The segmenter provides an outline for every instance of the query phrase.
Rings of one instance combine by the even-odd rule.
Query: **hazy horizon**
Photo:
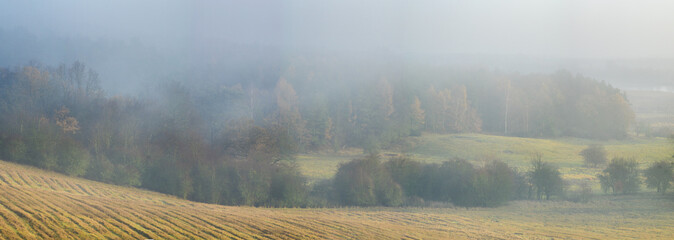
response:
[[[291,48],[321,48],[351,51],[386,51],[406,53],[443,54],[484,54],[533,56],[567,58],[674,58],[674,28],[669,27],[674,21],[671,13],[674,3],[666,1],[523,1],[413,1],[336,1],[320,2],[295,0],[291,1],[88,1],[16,1],[6,2],[0,13],[0,27],[7,29],[23,28],[38,35],[52,33],[67,37],[84,37],[94,39],[115,39],[125,41],[137,41],[163,49],[184,48],[221,41],[237,43],[256,43]]]
[[[674,24],[674,18],[670,13],[674,3],[666,1],[491,1],[332,1],[320,2],[299,0],[285,1],[63,1],[29,1],[8,1],[0,11],[0,31],[8,35],[23,33],[36,39],[21,36],[7,41],[0,64],[7,66],[22,64],[32,60],[49,64],[65,63],[77,60],[87,63],[101,73],[104,87],[114,92],[133,92],[148,79],[188,71],[204,71],[201,66],[211,69],[246,63],[237,54],[245,56],[255,54],[278,60],[305,54],[326,53],[346,56],[350,59],[368,59],[376,61],[397,58],[402,61],[485,68],[491,70],[527,73],[548,73],[563,69],[609,82],[624,89],[674,89],[674,28],[667,26]]]

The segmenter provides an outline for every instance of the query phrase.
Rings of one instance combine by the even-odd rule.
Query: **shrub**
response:
[[[410,196],[420,196],[422,187],[420,183],[423,169],[421,163],[415,161],[408,157],[396,157],[391,159],[384,164],[386,168],[393,180],[401,186],[405,195]]]
[[[586,166],[591,167],[598,167],[598,166],[606,164],[607,161],[606,156],[606,152],[603,146],[601,145],[590,145],[585,149],[580,152],[580,155],[583,156],[584,160]]]
[[[542,156],[539,154],[533,157],[532,162],[532,168],[528,173],[529,181],[532,187],[532,191],[536,194],[536,199],[541,200],[544,198],[549,200],[551,196],[558,195],[563,195],[563,181],[560,173],[558,169],[548,163],[542,161]]]
[[[611,190],[613,194],[620,193],[634,193],[638,191],[640,184],[638,168],[638,164],[635,159],[617,158],[613,158],[603,173],[598,175],[602,188],[605,193]]]
[[[530,184],[527,180],[526,172],[520,172],[517,168],[513,168],[512,170],[513,174],[513,186],[512,190],[511,199],[512,200],[526,199],[528,197],[529,193],[529,188]]]
[[[398,206],[402,204],[403,200],[403,195],[401,187],[393,180],[388,172],[380,161],[378,157],[373,154],[364,159],[356,159],[340,166],[334,180],[334,190],[340,203],[344,205],[365,206],[383,205],[384,206]]]
[[[435,200],[446,201],[450,201],[457,205],[464,206],[470,206],[474,205],[474,198],[472,195],[474,192],[474,187],[473,183],[475,171],[473,165],[466,161],[458,159],[460,160],[449,161],[442,164],[438,172],[441,175],[436,177],[437,181],[435,184],[439,184],[439,189],[437,192],[440,196]]]
[[[670,182],[674,180],[673,170],[674,166],[674,162],[665,161],[661,161],[652,164],[649,168],[645,170],[646,183],[649,188],[656,188],[659,193],[665,194],[666,190],[670,187]]]
[[[474,191],[475,193],[473,201],[474,205],[486,207],[493,207],[501,205],[510,199],[513,193],[514,183],[514,172],[510,169],[506,163],[499,161],[493,161],[481,168],[477,169],[473,182]]]
[[[296,165],[291,165],[281,164],[283,165],[274,166],[274,170],[272,174],[270,190],[270,202],[272,206],[281,207],[288,207],[305,206],[308,192],[308,188],[306,184],[306,179],[301,174]]]
[[[334,185],[332,179],[325,179],[314,183],[309,193],[307,203],[309,207],[325,207],[334,206],[337,204],[333,201],[335,198],[335,192],[333,187]]]

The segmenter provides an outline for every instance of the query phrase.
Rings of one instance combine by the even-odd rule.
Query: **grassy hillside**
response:
[[[341,239],[345,238],[366,239],[440,239],[487,238],[510,239],[589,238],[635,238],[670,239],[674,237],[674,202],[670,196],[664,197],[650,194],[643,196],[601,197],[587,204],[563,202],[539,202],[519,201],[497,209],[415,208],[349,208],[327,209],[277,209],[242,207],[233,207],[196,203],[161,194],[130,188],[119,187],[71,177],[0,161],[0,239],[98,239],[102,238],[123,239],[188,239],[192,238],[215,239],[231,238],[240,239]]]
[[[588,169],[583,166],[583,158],[578,154],[589,144],[604,144],[609,159],[615,157],[635,157],[643,169],[652,162],[670,158],[674,152],[674,148],[669,139],[661,138],[641,138],[625,140],[597,141],[576,138],[548,139],[523,138],[478,134],[451,134],[447,135],[431,134],[425,134],[421,137],[414,138],[409,142],[412,146],[402,153],[396,152],[386,152],[383,156],[390,156],[400,154],[407,154],[418,160],[431,163],[443,161],[454,158],[461,158],[469,160],[478,165],[482,162],[492,159],[499,159],[514,167],[525,169],[529,167],[532,154],[541,153],[545,161],[551,162],[558,166],[566,179],[593,179],[600,169]],[[337,154],[327,153],[299,155],[297,161],[303,172],[312,179],[322,179],[331,177],[335,173],[339,163],[348,161],[353,158],[363,156],[358,151],[351,151]]]

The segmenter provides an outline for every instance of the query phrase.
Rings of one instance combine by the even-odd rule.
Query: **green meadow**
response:
[[[573,187],[574,183],[581,181],[589,181],[595,189],[599,189],[599,185],[595,178],[602,168],[588,168],[584,166],[583,158],[578,154],[590,144],[599,144],[604,145],[609,160],[614,157],[621,157],[634,158],[639,162],[642,169],[647,167],[650,163],[670,158],[674,152],[674,146],[668,138],[632,138],[624,140],[617,140],[603,141],[574,138],[544,139],[511,137],[480,134],[424,134],[423,136],[409,139],[411,146],[405,151],[385,151],[380,154],[384,160],[390,157],[402,155],[407,155],[418,161],[429,163],[439,163],[451,159],[459,158],[471,161],[474,164],[479,165],[491,160],[501,160],[522,171],[527,171],[533,154],[541,154],[544,161],[552,163],[559,168],[564,177]],[[324,152],[298,155],[295,160],[304,174],[308,177],[310,182],[332,177],[336,172],[340,164],[355,158],[364,156],[362,152],[354,149],[338,152]]]

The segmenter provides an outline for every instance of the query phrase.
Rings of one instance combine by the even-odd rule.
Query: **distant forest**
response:
[[[362,148],[365,153],[375,154],[382,149],[404,146],[407,137],[431,133],[456,133],[473,132],[526,137],[577,137],[599,139],[625,138],[635,117],[623,92],[605,83],[563,71],[547,75],[524,75],[483,70],[462,70],[430,65],[423,66],[385,63],[352,62],[326,58],[310,59],[299,57],[284,61],[283,65],[262,63],[237,72],[238,76],[222,79],[199,75],[181,74],[159,84],[152,91],[140,96],[110,96],[101,88],[97,73],[80,62],[51,66],[31,64],[0,69],[0,158],[109,183],[141,187],[197,201],[236,205],[305,206],[309,193],[305,180],[291,160],[298,153],[313,151],[338,151],[345,148]],[[494,164],[494,168],[501,169],[502,165]]]

